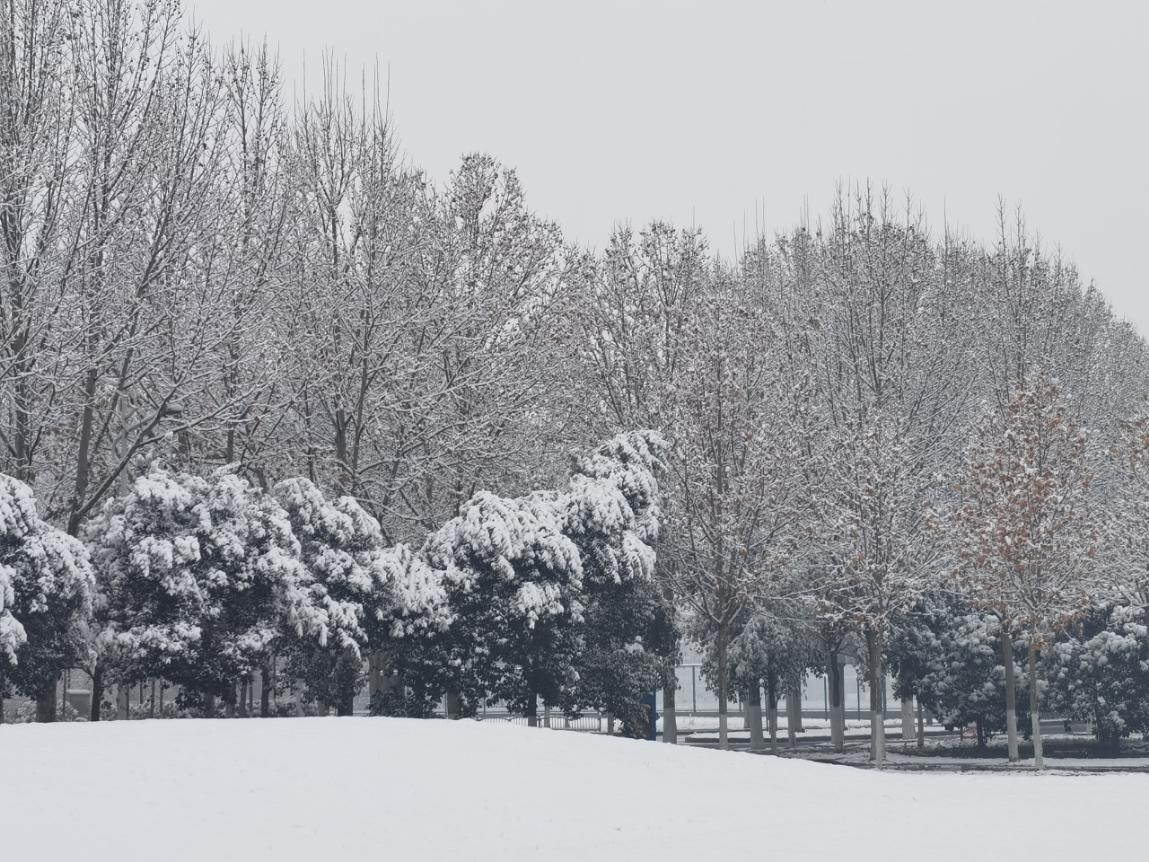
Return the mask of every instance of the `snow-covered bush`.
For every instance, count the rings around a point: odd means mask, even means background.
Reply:
[[[888,649],[888,660],[894,675],[894,691],[901,696],[916,695],[922,704],[944,724],[954,726],[974,725],[979,746],[984,746],[992,735],[1006,730],[1005,671],[1001,658],[1001,625],[994,616],[976,612],[950,598],[939,597],[922,602],[913,612],[898,619],[894,625]],[[1019,722],[1028,716],[1027,698],[1018,697]],[[1026,680],[1019,681],[1019,690],[1026,691]]]
[[[443,630],[450,620],[441,573],[435,572],[405,545],[386,546],[379,523],[350,496],[328,501],[314,484],[302,477],[278,483],[273,491],[285,510],[301,549],[301,560],[310,575],[308,590],[312,603],[323,610],[330,627],[325,645],[310,639],[299,640],[288,652],[290,673],[304,682],[309,695],[324,704],[334,704],[341,714],[349,714],[354,696],[362,683],[364,661],[371,651],[387,651],[395,642]]]
[[[88,626],[92,611],[95,578],[83,543],[39,519],[33,494],[28,485],[0,473],[0,678],[15,691],[44,702],[41,718],[53,718],[56,679],[63,670],[89,657]]]
[[[236,681],[265,666],[272,653],[291,639],[305,637],[324,644],[339,622],[332,620],[331,610],[312,602],[309,575],[299,559],[300,549],[286,514],[276,501],[225,468],[205,479],[155,466],[134,482],[124,496],[109,501],[84,530],[101,583],[103,608],[100,641],[104,660],[118,679],[128,682],[159,676],[181,686],[184,697],[233,699]]]
[[[1053,645],[1045,654],[1045,672],[1049,681],[1047,695],[1051,709],[1067,716],[1092,722],[1098,741],[1107,747],[1116,748],[1120,739],[1132,733],[1149,731],[1149,629],[1144,608],[1121,605],[1099,607],[1070,629],[1065,639]]]

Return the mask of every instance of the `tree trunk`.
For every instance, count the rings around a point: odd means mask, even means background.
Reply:
[[[1039,705],[1039,696],[1037,674],[1037,647],[1035,643],[1030,643],[1028,650],[1028,668],[1030,713],[1034,754],[1034,765],[1037,770],[1043,770],[1043,749],[1040,722]]]
[[[260,670],[260,717],[265,718],[270,717],[270,698],[272,685],[270,668],[265,664]]]
[[[91,696],[89,720],[95,722],[101,720],[101,709],[103,693],[103,666],[97,661],[93,668],[91,679]]]
[[[677,675],[674,657],[677,653],[677,637],[675,637],[671,655],[667,660],[668,670],[668,681],[663,687],[663,709],[662,718],[663,724],[662,741],[671,744],[677,744],[676,694],[678,685]],[[664,585],[663,592],[666,603],[670,626],[673,631],[675,612],[673,587],[669,583]]]
[[[719,749],[724,750],[729,750],[727,702],[728,698],[728,666],[726,628],[725,624],[719,627],[717,643],[717,656],[719,732]]]
[[[830,706],[831,736],[832,749],[836,752],[842,752],[844,748],[845,717],[844,712],[844,678],[843,667],[839,660],[839,655],[836,649],[830,649],[828,653],[828,671]]]
[[[924,749],[925,745],[925,736],[924,709],[919,697],[917,704],[917,749]]]
[[[249,678],[245,676],[240,683],[240,691],[238,703],[238,708],[237,712],[240,717],[247,717],[248,712],[247,708],[248,698]]]
[[[871,757],[879,768],[885,764],[885,737],[884,730],[882,656],[881,642],[876,632],[867,628],[866,637],[870,669],[871,707]]]
[[[130,718],[129,686],[118,684],[116,688],[117,696],[117,709],[116,711],[117,719],[126,720]]]
[[[778,697],[776,676],[772,673],[768,673],[766,679],[766,689],[770,748],[771,752],[776,754],[778,750],[778,720],[777,707]]]
[[[460,693],[455,691],[448,691],[446,695],[446,704],[447,718],[453,720],[459,720],[462,716],[462,697]]]
[[[1019,753],[1016,708],[1016,679],[1013,655],[1013,647],[1012,638],[1003,624],[1001,639],[1003,664],[1005,671],[1005,685],[1006,719],[1008,758],[1011,763],[1019,762]]]
[[[677,678],[663,687],[663,709],[662,718],[663,724],[662,739],[664,743],[677,744],[676,698]]]
[[[352,716],[354,713],[354,701],[355,693],[353,688],[349,689],[345,686],[339,693],[339,700],[336,706],[336,714],[339,716]]]
[[[756,681],[749,693],[747,705],[747,717],[750,733],[750,747],[752,751],[759,751],[764,749],[762,715],[761,690]]]
[[[526,714],[528,726],[533,728],[538,726],[538,712],[537,695],[532,691],[527,698]]]
[[[57,715],[56,690],[55,678],[53,679],[52,684],[44,689],[36,699],[36,721],[40,723],[51,723],[56,721]]]
[[[903,741],[909,742],[914,740],[915,736],[913,700],[912,695],[911,697],[901,697],[901,716]]]
[[[798,734],[803,731],[802,714],[802,685],[800,681],[789,683],[786,691],[788,743],[791,747],[797,746]]]
[[[803,725],[802,708],[803,686],[804,679],[801,677],[792,682],[787,695],[789,704],[792,706],[792,724],[796,733],[801,733],[804,729]]]

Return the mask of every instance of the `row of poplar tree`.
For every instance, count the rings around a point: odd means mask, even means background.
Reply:
[[[658,647],[666,729],[674,737],[673,661],[682,638],[704,647],[723,712],[736,689],[770,707],[779,687],[771,667],[817,666],[829,675],[836,738],[842,737],[841,657],[866,667],[874,693],[889,671],[925,701],[928,671],[896,664],[900,640],[927,634],[942,607],[995,621],[1004,715],[1018,715],[1018,687],[1040,700],[1042,665],[1096,619],[1133,620],[1147,597],[1145,342],[1074,269],[1002,212],[998,235],[987,245],[945,227],[933,233],[913,204],[865,187],[840,192],[828,216],[775,236],[749,237],[733,260],[713,253],[699,230],[618,228],[600,252],[565,242],[558,227],[528,210],[517,176],[486,155],[466,156],[445,183],[436,185],[398,154],[388,118],[371,91],[351,94],[333,67],[316,93],[289,101],[273,56],[243,44],[218,51],[186,23],[175,1],[48,3],[20,0],[0,5],[0,237],[0,469],[33,490],[42,520],[86,543],[110,499],[120,506],[155,463],[221,494],[240,486],[286,510],[285,480],[301,476],[330,500],[349,498],[376,524],[384,547],[422,549],[443,525],[483,509],[481,492],[527,500],[536,487],[564,488],[568,454],[632,429],[652,429],[666,441],[656,564],[644,601],[662,606],[668,646]],[[430,676],[437,661],[410,658],[407,680]],[[540,634],[539,646],[566,656],[570,642]],[[548,683],[535,693],[556,708],[564,696]],[[872,721],[876,756],[884,750],[881,720]],[[523,673],[492,657],[491,673]],[[563,679],[567,665],[532,664]],[[474,662],[490,648],[475,640]]]

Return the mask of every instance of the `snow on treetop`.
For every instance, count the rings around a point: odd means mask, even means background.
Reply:
[[[652,542],[657,538],[660,516],[657,477],[663,468],[668,445],[658,431],[640,430],[621,433],[602,444],[587,456],[576,458],[572,471],[572,484],[576,481],[574,477],[582,476],[611,483],[621,492],[634,515],[636,530],[643,541]]]
[[[376,636],[397,638],[424,628],[442,629],[449,623],[449,611],[441,574],[434,571],[405,545],[386,547],[380,523],[353,498],[346,495],[329,502],[315,485],[305,478],[294,478],[278,483],[274,489],[301,544],[302,561],[312,578],[309,587],[313,602],[325,608],[339,645],[358,651]]]
[[[498,576],[507,581],[515,580],[518,572],[532,568],[565,572],[573,584],[581,583],[582,569],[579,553],[573,542],[564,534],[558,508],[551,497],[543,495],[512,499],[481,491],[465,503],[460,514],[426,539],[424,552],[432,565],[444,570],[449,580],[467,590],[474,577],[473,565],[477,563],[488,567]]]

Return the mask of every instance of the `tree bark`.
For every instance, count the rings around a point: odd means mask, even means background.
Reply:
[[[101,720],[101,709],[103,693],[103,669],[101,664],[97,661],[94,666],[91,677],[91,696],[89,720],[93,722]]]
[[[1037,647],[1035,643],[1030,643],[1028,650],[1028,668],[1030,713],[1034,754],[1034,765],[1037,770],[1043,770],[1043,747],[1040,723],[1038,682],[1037,675]]]
[[[803,678],[799,678],[792,682],[787,694],[788,702],[792,709],[792,720],[791,722],[796,733],[800,733],[804,730],[802,712],[803,682]]]
[[[527,698],[526,714],[528,726],[533,728],[538,726],[538,712],[537,695],[532,691]]]
[[[717,655],[719,731],[719,750],[729,750],[727,702],[728,698],[728,667],[726,625],[724,624],[719,627],[717,642]]]
[[[776,754],[778,750],[778,717],[777,710],[778,694],[775,674],[768,673],[766,679],[766,690],[769,734],[771,752]]]
[[[925,748],[925,736],[924,709],[919,697],[917,704],[917,748],[920,750]]]
[[[339,716],[352,716],[354,713],[354,700],[355,694],[354,689],[349,689],[345,686],[339,694],[339,700],[336,706],[336,714]]]
[[[55,678],[53,678],[52,684],[44,689],[36,699],[36,721],[39,723],[51,723],[56,721],[57,715],[56,690]]]
[[[909,742],[915,740],[913,697],[901,697],[901,711],[902,733],[903,741]]]
[[[764,748],[762,716],[761,690],[756,681],[748,694],[747,709],[747,717],[750,733],[750,749],[758,752]]]
[[[662,741],[671,744],[677,744],[676,698],[677,684],[677,678],[663,687],[663,709],[662,718],[663,724]]]
[[[662,718],[663,724],[662,741],[671,744],[677,744],[676,695],[678,684],[674,655],[677,651],[672,649],[672,655],[667,661],[669,673],[669,680],[663,687],[663,707]],[[670,584],[666,584],[663,591],[672,625],[674,624],[674,600],[673,589]]]
[[[885,765],[885,745],[882,678],[882,657],[881,642],[875,631],[867,629],[866,634],[869,662],[871,713],[871,757],[879,768]]]
[[[265,718],[270,717],[270,697],[272,685],[270,668],[265,664],[260,670],[260,717]]]
[[[1006,722],[1008,758],[1011,763],[1019,762],[1019,753],[1016,708],[1016,678],[1013,654],[1013,645],[1012,638],[1003,624],[1001,639],[1003,664],[1005,671]]]
[[[830,706],[831,738],[832,747],[835,752],[842,752],[844,748],[845,717],[844,712],[844,687],[843,668],[837,650],[831,648],[828,652],[828,665]]]

